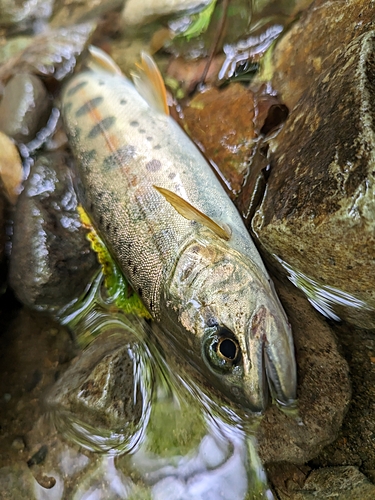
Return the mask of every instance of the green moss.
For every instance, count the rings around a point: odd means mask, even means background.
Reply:
[[[183,37],[188,40],[196,37],[200,35],[206,31],[210,23],[216,4],[216,0],[214,0],[205,7],[198,13],[191,16],[192,21],[190,25],[187,30],[177,36]]]
[[[196,449],[199,444],[206,433],[206,424],[202,412],[198,409],[195,401],[189,397],[186,399],[178,401],[172,397],[161,398],[154,403],[147,434],[148,438],[147,443],[148,451],[163,457],[172,457],[178,455],[184,455]]]
[[[91,247],[97,255],[98,260],[102,267],[103,274],[105,278],[105,284],[109,298],[113,299],[115,306],[126,314],[131,314],[148,319],[152,318],[140,298],[134,291],[123,275],[119,268],[111,256],[103,241],[93,227],[88,216],[80,205],[78,211],[82,222],[88,230],[87,238],[91,243]]]

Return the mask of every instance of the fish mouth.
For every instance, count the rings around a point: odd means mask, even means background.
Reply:
[[[269,390],[272,397],[278,404],[284,407],[289,407],[294,405],[296,400],[296,388],[295,377],[292,371],[290,374],[280,373],[275,364],[272,360],[270,354],[267,349],[267,347],[263,348],[264,356],[265,371]]]
[[[284,407],[289,407],[295,404],[297,383],[295,354],[292,333],[289,324],[278,316],[271,315],[270,327],[267,333],[263,348],[264,364],[268,385],[271,394],[278,404]]]
[[[255,409],[260,412],[265,410],[269,402],[270,396],[282,407],[290,407],[295,403],[297,382],[296,371],[296,366],[292,333],[283,311],[262,305],[253,316],[251,323],[251,333],[248,348],[249,358],[247,362],[246,391],[248,400]]]

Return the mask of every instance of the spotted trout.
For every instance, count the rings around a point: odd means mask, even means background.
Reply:
[[[112,63],[76,74],[64,89],[62,100],[62,114],[76,163],[77,189],[80,200],[122,271],[142,300],[154,320],[159,323],[173,352],[188,361],[199,374],[230,401],[248,410],[257,412],[265,409],[271,395],[282,405],[290,405],[296,398],[296,367],[291,329],[268,274],[239,214],[202,154],[168,113],[163,82],[155,64],[150,56],[144,55],[133,85]]]

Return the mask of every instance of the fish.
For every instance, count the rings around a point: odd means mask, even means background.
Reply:
[[[291,327],[261,258],[238,212],[201,152],[169,114],[163,80],[151,56],[143,54],[132,81],[122,74],[111,59],[93,47],[92,54],[94,64],[73,76],[62,91],[61,112],[75,160],[76,187],[79,199],[121,270],[143,301],[153,320],[158,323],[174,354],[183,357],[195,371],[228,401],[248,411],[263,412],[272,398],[284,407],[294,404],[296,397],[296,364]]]

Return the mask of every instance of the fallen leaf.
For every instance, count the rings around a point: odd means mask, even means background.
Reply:
[[[23,171],[21,159],[17,149],[15,145],[8,136],[1,132],[0,133],[0,180],[5,193],[9,201],[14,205],[17,200],[19,187],[23,179]]]

